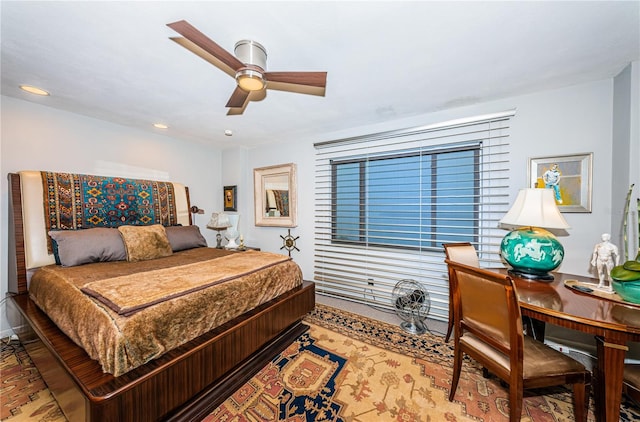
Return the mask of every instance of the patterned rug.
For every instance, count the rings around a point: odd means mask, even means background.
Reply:
[[[223,421],[232,422],[287,421],[291,422],[322,421],[366,422],[371,421],[508,421],[508,392],[495,378],[483,379],[481,367],[466,358],[454,403],[447,400],[451,376],[452,347],[436,335],[410,335],[395,326],[318,304],[316,310],[305,319],[311,328],[206,418],[203,422]],[[21,345],[14,341],[2,345],[1,372],[2,420],[57,422],[66,420]],[[560,422],[573,420],[570,389],[560,387],[526,392],[522,421],[536,422],[549,421]],[[640,420],[640,411],[627,401],[622,402],[621,421]],[[589,421],[594,421],[592,400]]]
[[[51,422],[66,421],[57,404],[24,348],[18,341],[14,340],[6,343],[3,339],[1,348],[0,365],[0,393],[1,401],[0,412],[1,420],[22,421],[32,421]]]

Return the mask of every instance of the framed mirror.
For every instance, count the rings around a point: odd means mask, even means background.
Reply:
[[[296,165],[292,163],[287,164],[258,168],[254,168],[254,187],[255,221],[256,226],[297,227],[297,197],[296,174]]]

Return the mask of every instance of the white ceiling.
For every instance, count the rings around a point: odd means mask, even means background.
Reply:
[[[640,56],[640,1],[431,2],[427,1],[346,2],[302,1],[279,2],[211,1],[191,2],[1,1],[1,94],[181,139],[205,143],[223,148],[313,138],[314,134],[341,130],[481,102],[612,77]],[[322,97],[269,90],[265,99],[249,103],[243,115],[227,116],[225,105],[236,84],[230,76],[169,39],[179,35],[165,25],[183,18],[230,52],[240,39],[253,39],[267,47],[267,71],[328,71],[326,95]],[[33,84],[51,91],[51,97],[36,97],[18,90],[19,84]],[[153,122],[164,122],[171,127],[165,132],[151,127]],[[233,137],[224,137],[225,128],[233,131]]]

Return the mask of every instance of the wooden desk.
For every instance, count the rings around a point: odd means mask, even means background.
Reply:
[[[550,323],[595,335],[597,346],[597,366],[594,370],[595,382],[594,389],[597,421],[618,422],[622,394],[624,359],[628,348],[626,343],[640,341],[640,306],[625,305],[594,296],[577,292],[564,286],[564,281],[570,279],[598,284],[598,279],[554,272],[555,280],[551,282],[531,281],[524,279],[514,278],[523,316],[528,316],[544,323]],[[498,272],[506,273],[506,269],[497,269]]]

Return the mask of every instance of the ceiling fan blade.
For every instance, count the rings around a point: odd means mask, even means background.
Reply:
[[[266,89],[258,91],[253,91],[249,94],[247,99],[241,107],[229,107],[227,114],[228,116],[235,115],[242,115],[250,102],[257,101],[262,101],[266,96]]]
[[[241,115],[243,114],[246,107],[242,107],[238,108],[229,108],[227,114],[227,116],[237,115]]]
[[[244,107],[245,103],[246,103],[249,96],[249,92],[243,90],[239,87],[236,87],[225,107],[230,107],[235,108]]]
[[[321,87],[302,85],[298,85],[289,83],[275,82],[267,81],[267,89],[274,90],[294,93],[320,96],[325,97],[326,87]]]
[[[264,72],[264,78],[269,82],[280,82],[284,83],[318,87],[326,87],[326,80],[327,72]]]
[[[193,53],[215,66],[235,79],[235,70],[231,68],[217,58],[207,52],[192,42],[182,37],[170,37],[170,39],[183,47]]]
[[[232,69],[237,71],[237,70],[245,65],[237,59],[237,58],[202,33],[186,21],[183,20],[172,23],[166,25],[177,32],[196,45],[219,60]]]

